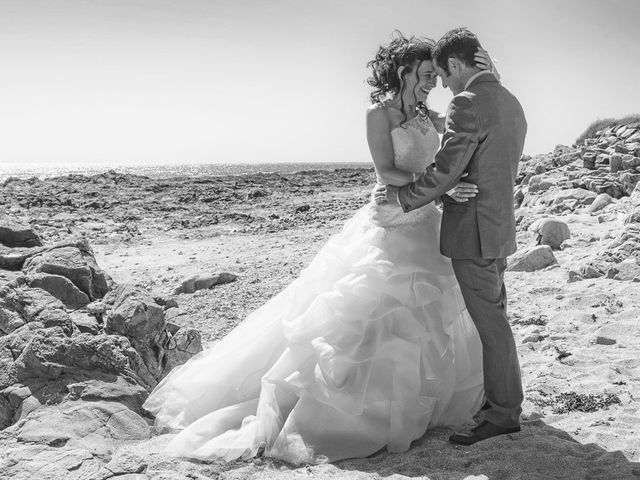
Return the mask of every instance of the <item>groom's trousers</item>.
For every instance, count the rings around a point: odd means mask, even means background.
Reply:
[[[452,259],[452,265],[464,298],[466,306],[479,334],[483,350],[484,390],[490,409],[486,412],[485,420],[497,425],[507,427],[518,426],[523,394],[519,362],[514,338],[507,316],[507,301],[504,283],[504,272],[506,268],[506,258],[492,259],[476,258],[472,259]]]

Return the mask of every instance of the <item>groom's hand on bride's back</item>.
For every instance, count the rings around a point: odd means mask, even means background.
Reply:
[[[469,201],[469,199],[474,197],[478,194],[478,189],[477,185],[471,183],[460,181],[455,187],[447,192],[447,195],[459,203],[463,203]]]
[[[390,204],[394,204],[398,203],[397,196],[398,188],[390,185],[385,185],[377,184],[373,191],[373,199],[375,204],[379,205]]]

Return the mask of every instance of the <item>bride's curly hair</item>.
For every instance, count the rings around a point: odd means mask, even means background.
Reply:
[[[416,61],[432,60],[432,54],[435,43],[432,39],[412,36],[407,39],[399,30],[394,30],[390,43],[379,47],[374,59],[367,63],[367,67],[371,69],[371,77],[367,78],[367,83],[375,89],[369,94],[372,104],[382,104],[383,99],[390,93],[397,94],[402,92],[404,84],[397,74],[398,67],[404,66],[410,69]],[[404,103],[400,94],[402,103],[401,108],[404,112]],[[417,68],[415,74],[417,75]]]

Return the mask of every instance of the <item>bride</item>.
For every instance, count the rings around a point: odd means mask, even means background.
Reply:
[[[432,425],[457,425],[470,421],[483,402],[482,346],[466,309],[449,261],[439,253],[440,212],[432,203],[404,215],[397,205],[376,205],[372,202],[359,209],[338,234],[332,237],[295,281],[253,313],[222,340],[210,346],[164,378],[143,405],[156,416],[156,424],[181,431],[167,444],[167,454],[203,460],[248,458],[261,454],[294,463],[313,463],[368,456],[384,447],[391,452],[403,452]],[[437,131],[443,120],[424,106],[428,94],[437,82],[431,59],[432,41],[396,35],[389,45],[382,46],[369,64],[372,105],[367,114],[367,136],[379,183],[402,185],[414,179],[433,161],[439,145]],[[468,184],[461,183],[451,195],[460,201],[475,194]],[[475,57],[480,67],[488,69],[492,62],[483,50]]]

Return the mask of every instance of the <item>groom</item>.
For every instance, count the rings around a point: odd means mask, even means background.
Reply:
[[[517,351],[507,316],[507,299],[503,278],[507,257],[516,251],[513,187],[524,143],[527,126],[522,107],[516,98],[502,86],[492,73],[475,67],[474,55],[480,44],[476,36],[465,28],[450,30],[437,43],[433,52],[434,67],[444,86],[450,88],[455,95],[448,108],[445,131],[435,162],[417,181],[400,188],[380,187],[375,195],[377,203],[398,202],[406,213],[442,197],[443,209],[440,246],[442,254],[450,258],[468,310],[477,328],[483,347],[484,386],[488,407],[484,420],[467,434],[455,434],[450,437],[452,443],[469,445],[493,436],[520,431],[519,418],[523,396]],[[465,181],[477,185],[478,195],[467,199],[456,194],[446,195],[466,173]]]

